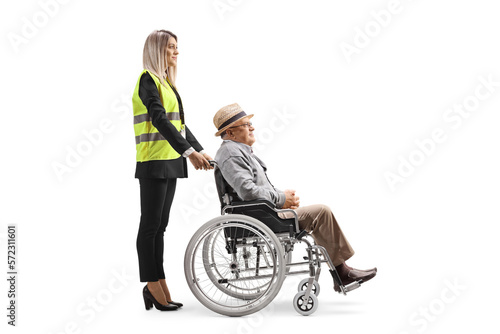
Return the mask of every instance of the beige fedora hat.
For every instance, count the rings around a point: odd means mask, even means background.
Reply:
[[[250,118],[254,116],[253,114],[247,115],[237,103],[235,103],[226,106],[220,109],[215,115],[213,119],[214,124],[218,131],[214,136],[218,136],[234,124],[234,123],[243,118],[246,117]]]

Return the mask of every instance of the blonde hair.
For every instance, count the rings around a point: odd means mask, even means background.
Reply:
[[[169,40],[172,36],[177,41],[177,36],[171,32],[166,30],[154,30],[147,38],[144,46],[143,55],[143,67],[151,73],[158,77],[161,83],[165,86],[163,80],[170,82],[175,88],[176,71],[176,67],[169,67],[166,63],[166,49]]]

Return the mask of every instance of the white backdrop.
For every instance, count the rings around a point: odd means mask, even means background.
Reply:
[[[207,333],[269,333],[280,331],[419,333],[466,332],[497,329],[498,271],[494,255],[499,253],[497,237],[500,161],[498,157],[500,91],[498,6],[492,1],[431,1],[427,0],[333,1],[254,0],[130,1],[28,0],[1,4],[2,49],[2,154],[1,255],[6,276],[7,225],[18,224],[17,331],[43,333],[171,332],[188,328]],[[323,271],[319,310],[309,318],[296,314],[291,303],[299,277],[289,277],[274,302],[259,313],[239,319],[220,316],[203,307],[190,292],[183,274],[183,255],[189,239],[200,225],[219,214],[212,173],[189,170],[190,178],[179,181],[166,237],[165,265],[172,296],[186,305],[176,313],[143,310],[135,243],[140,214],[138,181],[134,179],[135,153],[130,97],[142,68],[142,50],[145,39],[153,29],[168,29],[179,35],[178,87],[184,103],[187,123],[210,155],[215,155],[220,139],[214,137],[213,114],[222,106],[236,102],[255,116],[256,152],[269,166],[269,177],[277,188],[295,188],[303,205],[320,203],[329,204],[356,252],[349,264],[361,268],[377,266],[380,272],[372,281],[344,297],[334,292],[328,271]],[[7,280],[1,279],[2,333],[7,326]]]

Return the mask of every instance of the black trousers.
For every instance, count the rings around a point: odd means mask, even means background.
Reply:
[[[140,186],[141,218],[136,244],[139,262],[140,282],[151,282],[166,278],[163,267],[164,239],[164,233],[168,223],[171,205],[174,197],[177,179],[157,179],[139,178]]]

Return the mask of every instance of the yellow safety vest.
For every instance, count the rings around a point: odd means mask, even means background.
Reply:
[[[134,119],[134,127],[136,142],[136,161],[141,162],[155,160],[170,160],[179,158],[180,154],[172,148],[170,144],[158,131],[152,124],[150,117],[145,106],[139,96],[139,89],[140,79],[145,72],[149,73],[155,82],[160,95],[162,104],[165,109],[167,117],[179,132],[184,128],[181,119],[178,102],[174,92],[168,83],[163,80],[165,86],[161,84],[159,79],[148,71],[144,70],[141,74],[137,82],[132,99]]]

